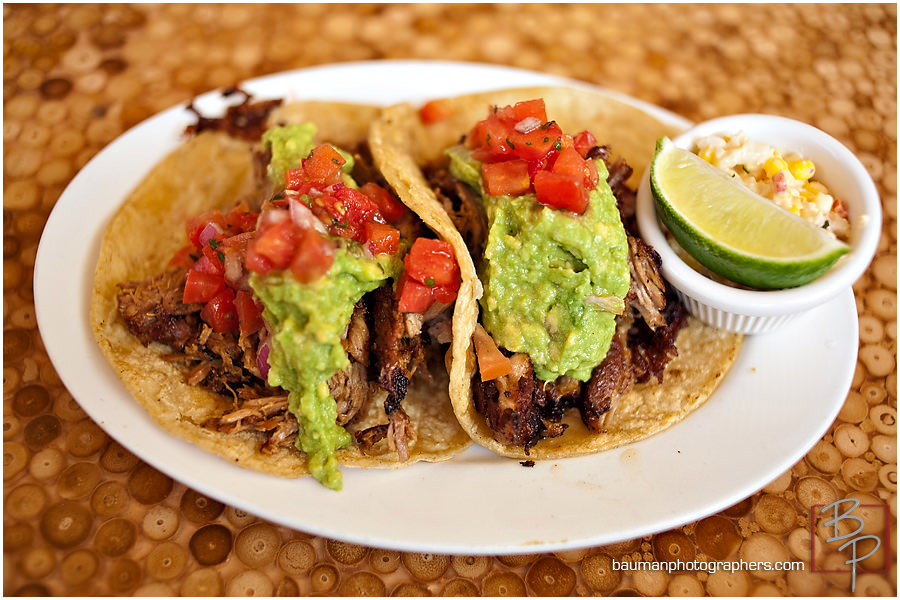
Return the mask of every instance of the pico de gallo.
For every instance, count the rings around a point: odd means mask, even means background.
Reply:
[[[471,159],[481,162],[481,174],[486,193],[492,196],[517,196],[533,192],[538,202],[552,207],[570,210],[578,214],[583,213],[588,203],[588,190],[596,186],[600,175],[593,160],[587,159],[587,154],[597,143],[590,131],[583,131],[573,136],[564,133],[556,121],[548,121],[544,101],[535,99],[504,107],[494,107],[490,115],[476,125],[466,139],[466,147],[472,150]]]
[[[435,303],[449,304],[455,300],[460,284],[459,268],[449,243],[423,236],[411,241],[403,238],[397,224],[409,216],[409,209],[385,188],[371,182],[358,186],[351,176],[353,157],[329,144],[312,145],[315,129],[306,124],[270,129],[263,138],[272,153],[268,173],[278,191],[255,213],[242,203],[230,211],[210,210],[187,221],[186,230],[190,243],[171,260],[173,264],[187,269],[183,303],[203,305],[199,316],[217,333],[259,334],[264,343],[258,354],[259,370],[270,385],[287,389],[289,408],[300,425],[296,446],[306,454],[309,471],[326,486],[339,490],[341,481],[334,452],[352,442],[350,434],[335,422],[336,406],[327,384],[330,377],[350,363],[340,343],[356,303],[365,294],[394,280],[399,311],[424,314]]]
[[[373,257],[402,253],[400,230],[392,225],[404,217],[409,209],[387,190],[371,181],[356,189],[340,181],[340,172],[346,161],[330,144],[316,146],[300,167],[286,171],[284,192],[275,196],[261,212],[250,211],[245,202],[228,211],[210,210],[189,219],[185,226],[190,243],[174,256],[170,264],[188,269],[183,302],[204,304],[202,318],[215,331],[223,333],[238,330],[245,334],[256,333],[262,326],[262,307],[249,290],[248,280],[251,273],[264,274],[274,270],[289,270],[299,283],[309,283],[325,275],[333,264],[336,249],[341,240],[352,240],[359,243],[367,254]],[[397,282],[399,304],[403,312],[425,313],[434,302],[449,303],[454,302],[460,283],[459,268],[449,243],[433,238],[416,238],[403,258],[404,269]]]

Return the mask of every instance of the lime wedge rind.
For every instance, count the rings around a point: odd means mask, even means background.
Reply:
[[[813,224],[779,207],[729,178],[727,174],[687,151],[676,147],[668,138],[660,138],[650,169],[650,183],[660,219],[684,249],[710,270],[734,282],[760,289],[781,289],[801,286],[823,276],[850,248]],[[674,193],[671,174],[671,168],[684,169],[690,174],[676,172],[676,176],[686,176],[693,196],[685,201],[683,188],[679,197]],[[723,226],[718,229],[724,233],[710,233],[718,223],[725,223],[733,218],[731,230]],[[749,221],[752,230],[747,225],[741,230],[735,230],[733,224]],[[721,202],[721,195],[726,195],[735,202]],[[687,205],[687,210],[680,210],[676,204]],[[779,246],[789,248],[788,252],[778,250]]]

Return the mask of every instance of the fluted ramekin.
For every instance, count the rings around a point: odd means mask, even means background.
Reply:
[[[714,281],[688,265],[668,243],[664,229],[657,217],[655,201],[650,188],[648,164],[638,191],[636,219],[642,236],[661,255],[663,275],[675,289],[690,312],[711,325],[737,333],[754,334],[775,330],[789,323],[795,316],[827,302],[846,290],[865,272],[874,255],[881,233],[881,202],[876,188],[866,169],[853,153],[837,140],[813,126],[783,117],[760,114],[740,114],[706,121],[684,132],[673,140],[676,146],[692,150],[695,139],[714,134],[732,135],[742,131],[752,140],[771,145],[783,153],[794,152],[815,162],[816,178],[847,206],[851,226],[850,251],[820,278],[800,287],[780,290],[753,290],[734,287]]]

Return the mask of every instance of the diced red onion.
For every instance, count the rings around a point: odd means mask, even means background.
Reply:
[[[529,116],[516,123],[514,127],[515,131],[522,134],[526,134],[537,129],[541,126],[541,121],[537,117]]]
[[[289,218],[288,211],[276,208],[272,208],[263,212],[260,218],[260,225],[264,225],[269,226],[277,224]]]
[[[289,203],[290,216],[294,223],[304,230],[311,228],[323,234],[327,234],[327,230],[322,222],[310,209],[306,204],[296,199],[292,198]]]
[[[263,379],[267,380],[267,376],[270,368],[268,361],[268,357],[270,352],[270,348],[268,342],[264,342],[259,348],[257,355],[257,366]]]
[[[238,284],[243,274],[243,267],[241,263],[241,259],[239,253],[230,249],[224,252],[224,256],[225,278],[230,284],[234,285]]]
[[[199,239],[201,246],[205,245],[212,239],[217,235],[223,231],[222,228],[215,224],[210,222],[200,231]]]

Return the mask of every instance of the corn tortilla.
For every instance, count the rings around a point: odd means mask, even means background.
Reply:
[[[550,87],[509,89],[445,98],[451,117],[426,126],[421,122],[416,107],[405,104],[388,107],[372,127],[373,159],[406,204],[415,209],[430,226],[433,221],[453,246],[464,280],[454,309],[450,375],[450,395],[456,417],[475,442],[499,454],[515,458],[548,459],[590,454],[644,439],[683,420],[707,400],[737,359],[743,336],[717,330],[690,316],[677,339],[678,357],[669,363],[661,383],[640,384],[616,400],[600,434],[587,430],[576,411],[569,410],[565,421],[569,426],[562,436],[540,441],[526,453],[525,449],[496,442],[486,421],[474,408],[471,383],[476,367],[472,335],[479,316],[478,300],[483,291],[462,236],[456,231],[422,173],[422,166],[442,160],[443,150],[457,143],[486,113],[490,106],[503,106],[535,98],[544,98],[549,118],[556,120],[565,132],[590,130],[601,144],[610,146],[614,154],[624,157],[634,170],[628,184],[635,188],[652,155],[658,137],[675,135],[679,131],[637,108],[603,94],[581,89]]]
[[[117,310],[117,283],[142,280],[164,271],[173,254],[188,243],[183,225],[189,217],[214,208],[228,209],[253,191],[253,163],[250,144],[219,133],[204,132],[186,141],[154,168],[125,201],[111,221],[102,240],[94,280],[89,318],[97,343],[126,388],[160,426],[172,434],[243,467],[282,477],[297,477],[308,474],[304,455],[296,449],[280,449],[274,454],[261,454],[258,448],[265,439],[262,433],[246,432],[228,434],[205,428],[200,424],[232,407],[232,400],[184,382],[184,373],[177,365],[162,358],[171,349],[156,342],[145,348],[127,329]],[[354,445],[338,451],[337,458],[342,466],[369,468],[397,468],[421,461],[443,461],[465,450],[472,443],[455,418],[447,393],[447,374],[443,368],[430,369],[433,379],[415,376],[403,404],[418,438],[410,444],[410,458],[403,463],[384,441],[365,453]],[[369,124],[380,114],[377,107],[321,102],[295,102],[277,108],[270,117],[271,125],[310,121],[317,125],[319,140],[349,148],[367,135]],[[384,422],[383,400],[387,393],[381,393],[371,402],[367,413],[348,430],[354,431]]]

